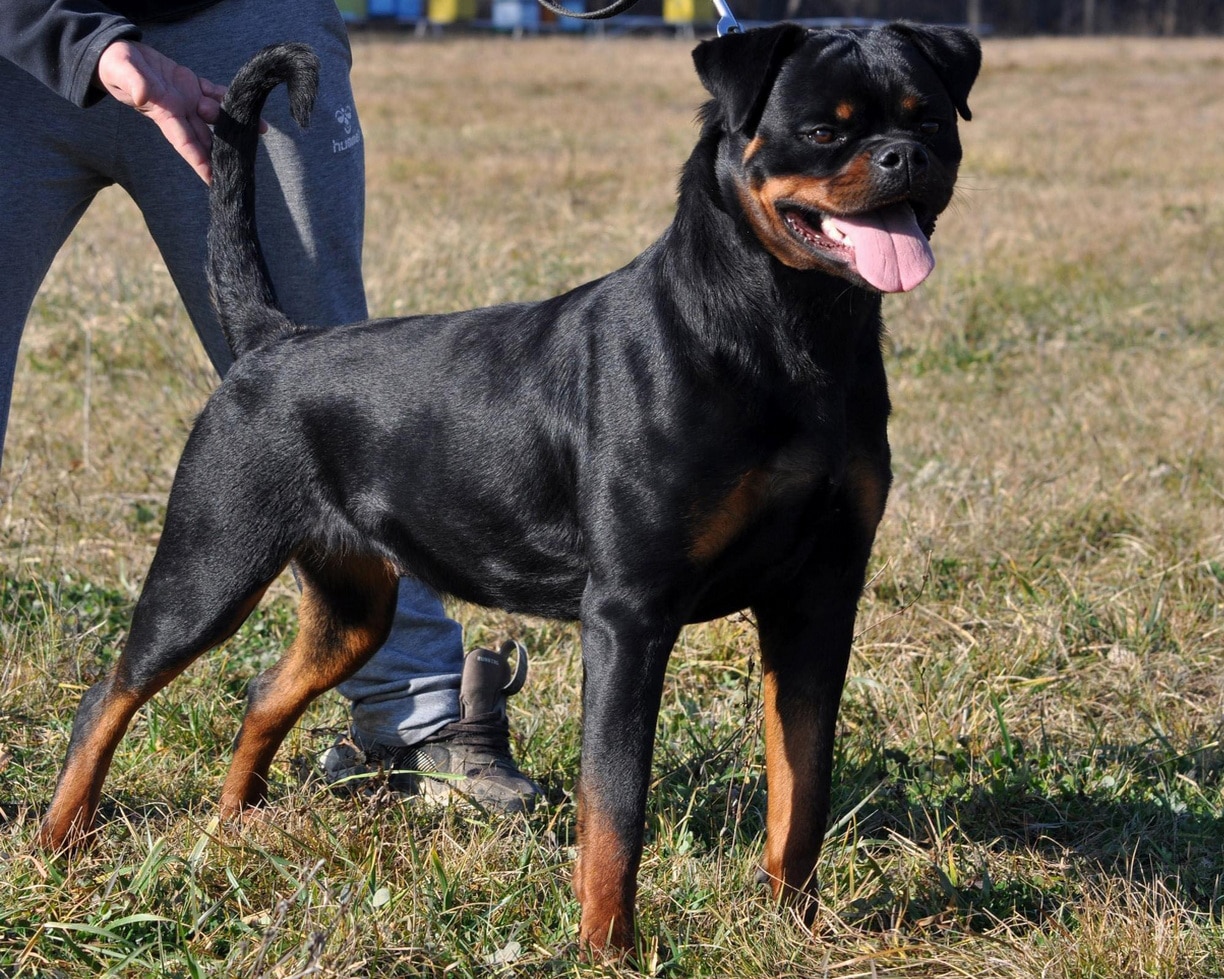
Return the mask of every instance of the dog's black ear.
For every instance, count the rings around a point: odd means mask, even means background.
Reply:
[[[807,30],[792,24],[780,24],[769,27],[731,34],[701,42],[692,54],[697,72],[703,84],[723,108],[730,130],[752,133],[758,123],[774,81],[785,59],[799,47],[808,35]]]
[[[977,38],[965,29],[920,25],[904,22],[889,24],[886,29],[901,36],[915,47],[932,66],[949,93],[958,112],[966,121],[971,118],[967,97],[981,67],[981,49]]]

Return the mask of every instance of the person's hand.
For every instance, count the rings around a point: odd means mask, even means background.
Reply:
[[[144,43],[120,40],[112,43],[104,50],[97,66],[97,80],[103,89],[118,100],[144,114],[159,127],[164,137],[206,183],[211,183],[210,155],[212,140],[210,126],[217,121],[225,88],[199,76]]]

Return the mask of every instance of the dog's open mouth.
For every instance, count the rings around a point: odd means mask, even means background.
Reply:
[[[781,212],[788,231],[808,248],[823,257],[847,265],[871,286],[883,292],[907,292],[922,283],[934,267],[934,255],[910,203],[902,202],[851,216],[821,214],[800,206],[782,206]]]

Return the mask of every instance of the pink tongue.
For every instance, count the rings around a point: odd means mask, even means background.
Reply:
[[[826,217],[822,225],[832,227],[843,234],[854,249],[854,260],[857,271],[868,283],[883,292],[909,291],[923,282],[933,269],[935,262],[928,240],[918,226],[912,208],[907,204],[899,204],[851,217]]]

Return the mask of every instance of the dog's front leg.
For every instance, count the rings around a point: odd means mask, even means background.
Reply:
[[[590,948],[628,950],[633,947],[636,882],[643,842],[646,797],[663,680],[668,656],[678,634],[678,625],[665,623],[622,593],[596,593],[589,587],[582,607],[583,707],[581,767],[578,792],[578,859],[574,873],[574,889],[581,905],[580,940]]]
[[[815,872],[829,813],[836,721],[851,645],[861,575],[844,573],[831,580],[829,575],[814,576],[766,604],[755,606],[762,650],[767,789],[767,837],[761,870],[776,899],[798,902],[809,925],[815,913],[817,890]]]

